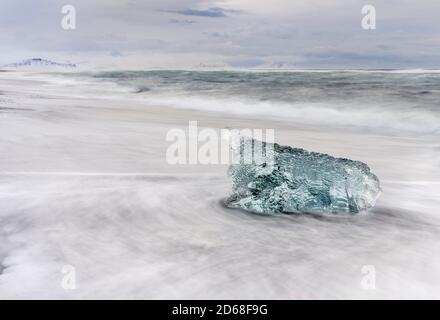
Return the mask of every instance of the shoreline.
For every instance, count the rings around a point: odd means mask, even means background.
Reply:
[[[439,182],[437,139],[427,136],[389,136],[261,120],[241,119],[185,110],[146,106],[129,99],[114,100],[104,92],[99,100],[91,91],[73,92],[40,81],[18,78],[10,82],[5,72],[0,78],[1,100],[4,106],[31,110],[0,111],[0,150],[4,150],[0,164],[0,196],[2,207],[0,214],[0,239],[4,244],[1,253],[0,298],[118,299],[123,298],[146,299],[223,299],[289,299],[434,298],[440,296],[440,259],[432,256],[438,246],[440,221],[437,215],[439,186],[417,182]],[[382,182],[383,193],[374,208],[365,214],[346,217],[293,215],[271,218],[225,208],[220,202],[229,194],[231,186],[225,165],[168,165],[165,160],[166,134],[172,128],[187,129],[189,120],[197,120],[200,128],[274,128],[276,143],[366,162]],[[66,292],[60,285],[63,275],[60,271],[65,264],[76,267],[78,289]],[[366,265],[374,265],[378,275],[377,290],[362,290],[362,268]]]

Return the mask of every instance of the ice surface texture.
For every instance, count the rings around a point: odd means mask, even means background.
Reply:
[[[265,214],[296,213],[339,213],[354,214],[367,209],[373,207],[381,191],[379,180],[365,163],[342,158],[336,158],[326,154],[311,152],[301,149],[261,142],[250,138],[241,138],[239,147],[234,150],[241,156],[239,162],[231,165],[228,172],[233,181],[233,193],[226,201],[226,205],[231,208],[239,208],[256,213]],[[271,161],[244,161],[243,153],[250,144],[266,150],[266,158]]]

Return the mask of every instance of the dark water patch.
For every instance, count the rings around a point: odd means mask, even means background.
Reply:
[[[151,89],[145,86],[141,86],[140,88],[139,86],[135,92],[136,93],[141,93],[151,91]]]

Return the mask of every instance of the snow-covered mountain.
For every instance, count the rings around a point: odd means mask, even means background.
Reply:
[[[295,63],[287,61],[270,61],[268,62],[258,66],[257,68],[260,69],[269,69],[282,70],[286,70],[297,69],[298,67]]]
[[[33,58],[29,59],[23,60],[17,62],[1,66],[3,67],[1,68],[12,69],[36,69],[57,68],[55,69],[62,68],[67,68],[71,69],[76,67],[76,65],[71,63],[60,63],[40,58]]]
[[[287,61],[268,61],[261,64],[251,67],[242,67],[241,69],[252,70],[291,70],[298,69],[298,65],[293,62]],[[204,63],[203,62],[196,65],[191,68],[197,70],[219,70],[240,69],[239,67],[235,67],[228,63],[224,62],[220,62]]]
[[[191,69],[198,70],[221,70],[228,69],[232,68],[226,63],[222,62],[212,62],[210,63],[202,62],[192,67]]]

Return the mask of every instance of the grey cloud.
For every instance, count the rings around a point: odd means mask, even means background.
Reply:
[[[180,15],[194,16],[207,17],[214,18],[227,17],[226,12],[228,10],[225,10],[221,8],[215,7],[217,8],[210,8],[205,10],[185,9],[186,10],[172,11],[175,13],[182,14]]]
[[[173,19],[169,19],[169,23],[182,24],[192,24],[197,22],[193,20],[185,20]]]
[[[72,2],[77,10],[77,29],[73,31],[62,30],[60,23],[62,16],[60,9],[67,2],[63,0],[0,0],[0,11],[5,18],[0,20],[0,64],[12,62],[18,56],[25,58],[37,55],[82,56],[99,65],[101,54],[119,60],[130,60],[133,55],[139,56],[139,61],[149,61],[156,57],[155,63],[167,68],[169,61],[187,61],[191,64],[215,61],[238,66],[256,66],[264,61],[264,65],[289,63],[293,61],[303,67],[321,68],[332,67],[368,67],[389,66],[393,68],[422,67],[440,68],[440,37],[438,33],[440,26],[438,15],[440,4],[439,0],[420,0],[416,3],[411,0],[376,0],[378,25],[375,31],[366,31],[361,28],[361,8],[365,1],[358,0],[274,0],[270,2],[242,0],[124,0],[76,0]],[[122,52],[124,57],[109,54],[109,52]]]
[[[108,54],[113,57],[121,57],[125,56],[124,54],[119,51],[115,50],[112,51]]]

